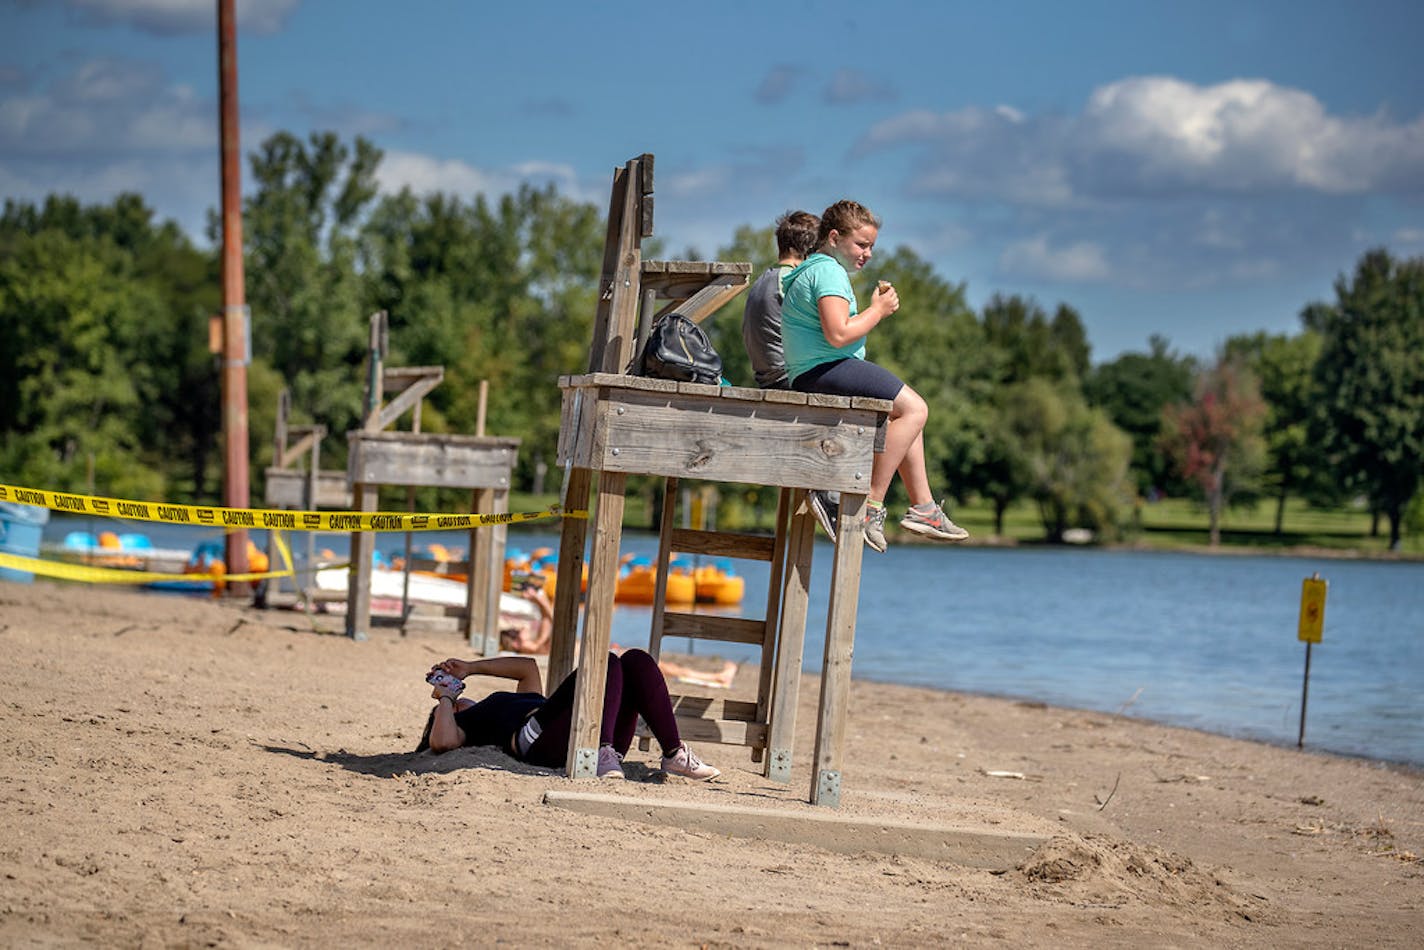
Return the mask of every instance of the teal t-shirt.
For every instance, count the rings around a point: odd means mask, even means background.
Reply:
[[[833,258],[818,251],[783,277],[782,335],[783,349],[789,378],[793,380],[801,374],[818,365],[846,358],[865,358],[864,337],[843,347],[834,347],[826,340],[821,324],[818,306],[819,299],[826,296],[838,296],[848,301],[850,314],[854,316],[859,311],[847,271]]]

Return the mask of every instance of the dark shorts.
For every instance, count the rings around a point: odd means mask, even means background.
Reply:
[[[797,376],[792,383],[792,389],[800,392],[852,396],[865,396],[893,401],[905,384],[892,372],[871,362],[855,358],[847,358],[818,365]]]

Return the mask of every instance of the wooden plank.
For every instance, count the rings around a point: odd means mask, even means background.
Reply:
[[[649,636],[650,652],[654,658],[660,657],[666,613],[666,578],[673,548],[672,541],[679,481],[668,477],[665,481],[659,523],[659,548],[657,562],[658,582],[652,607],[651,627]]]
[[[348,570],[348,587],[346,627],[346,635],[357,641],[367,640],[370,622],[372,554],[374,550],[374,532],[352,532],[350,538],[351,565]],[[353,510],[365,512],[376,511],[378,499],[376,486],[353,485]]]
[[[738,617],[665,611],[662,636],[761,645],[765,628],[762,621]]]
[[[676,391],[679,395],[698,396],[706,398],[720,398],[722,387],[718,384],[713,384],[678,381],[676,385]]]
[[[383,367],[383,388],[386,395],[398,393],[420,380],[430,380],[434,386],[444,379],[444,367],[440,365],[429,366],[393,367]]]
[[[698,554],[719,557],[730,557],[761,561],[771,561],[775,541],[773,537],[741,533],[708,531],[693,529],[675,529],[671,531],[670,550],[687,554]]]
[[[603,260],[598,287],[599,295],[594,317],[588,367],[590,372],[603,371],[605,363],[605,352],[609,344],[609,327],[614,283],[616,279],[620,257],[620,238],[625,210],[629,197],[628,179],[629,165],[614,169],[606,229]]]
[[[688,296],[676,309],[681,313],[698,324],[716,312],[724,305],[734,299],[747,288],[747,280],[742,277],[723,277],[715,280]]]
[[[865,543],[852,526],[861,524],[866,496],[842,492],[841,512],[831,585],[831,598],[828,611],[810,799],[811,803],[835,807],[840,804],[841,771],[862,558]]]
[[[620,214],[610,294],[606,344],[600,365],[590,367],[610,373],[621,372],[631,359],[636,330],[636,316],[641,294],[640,287],[641,258],[640,207],[642,196],[636,187],[624,188],[624,199]],[[634,159],[627,164],[626,177],[635,182],[640,172],[639,159]]]
[[[381,429],[387,429],[392,425],[406,412],[418,406],[422,399],[438,386],[440,379],[421,379],[414,382],[381,409],[377,423]]]
[[[309,430],[299,436],[295,442],[282,448],[278,454],[275,469],[288,469],[299,459],[309,454],[313,446],[326,436],[326,430],[323,425],[313,427],[301,427]],[[293,427],[288,430],[288,434],[294,434],[299,431],[298,427]]]
[[[680,717],[751,722],[757,722],[757,703],[728,698],[686,694],[670,695],[674,712]]]
[[[573,669],[577,639],[585,545],[589,521],[581,518],[563,518],[561,528],[561,537],[557,566],[551,646],[544,695],[551,695],[553,691]],[[588,469],[574,468],[570,472],[560,501],[566,509],[587,508],[592,474]]]
[[[677,720],[680,737],[690,742],[711,743],[730,745],[750,746],[764,744],[766,729],[762,724],[731,720],[717,720],[678,716]]]
[[[619,391],[675,391],[679,384],[674,381],[617,373],[592,373],[561,378],[560,386],[567,391],[579,389],[594,390],[603,398],[614,396]],[[738,390],[749,404],[767,401],[768,391],[743,387]],[[832,399],[840,399],[842,408],[850,409],[850,399],[846,397],[825,397]],[[807,394],[796,394],[801,396],[800,403],[805,404]],[[725,387],[711,387],[720,390]],[[769,401],[786,401],[778,399]]]
[[[806,487],[855,492],[868,486],[873,458],[874,419],[850,409],[841,410],[726,399],[681,392],[671,396],[621,388],[598,402],[592,424],[581,427],[576,445],[566,446],[575,465],[598,470],[776,486]]]
[[[809,402],[807,394],[792,390],[761,390],[762,398],[768,402],[798,405],[805,405]],[[736,386],[731,388],[739,391],[729,394],[736,398],[741,398],[741,393]]]
[[[598,478],[594,533],[591,546],[589,584],[586,601],[583,633],[565,774],[572,778],[592,778],[595,774],[616,583],[626,480],[623,474],[604,472]]]
[[[764,614],[764,635],[758,667],[758,720],[770,723],[772,714],[776,683],[774,677],[776,659],[779,653],[781,606],[789,545],[788,517],[794,500],[802,489],[781,488],[779,492],[775,517],[775,535],[768,579],[767,596]],[[766,747],[757,747],[752,750],[753,762],[763,762]],[[770,762],[763,766],[764,774],[770,775]],[[785,757],[789,774],[790,751]]]
[[[731,835],[761,842],[772,840],[800,848],[815,848],[853,855],[870,852],[898,855],[944,865],[986,869],[995,872],[1009,871],[1021,865],[1050,838],[1046,833],[1020,834],[989,825],[946,825],[878,816],[852,817],[832,813],[750,807],[738,804],[691,802],[637,795],[551,790],[544,794],[544,804],[596,817],[626,820],[719,837]]]
[[[645,278],[658,282],[672,280],[679,280],[686,277],[750,276],[754,267],[748,262],[697,261],[675,260],[645,260],[642,265],[642,271]]]
[[[469,644],[483,655],[491,655],[498,652],[499,599],[503,581],[504,553],[507,527],[503,524],[471,529],[468,535],[467,550],[471,551],[471,567],[467,575],[467,598],[468,610],[463,630]],[[485,488],[474,489],[472,500],[472,512],[501,514],[508,511],[508,491]]]
[[[264,503],[269,507],[299,510],[307,510],[308,472],[268,468],[265,473]],[[345,471],[324,471],[318,473],[315,508],[350,510],[352,505],[352,495]]]
[[[765,717],[769,724],[768,746],[764,773],[768,780],[790,782],[800,680],[804,659],[805,624],[808,613],[814,548],[814,517],[809,513],[805,490],[797,490],[788,497],[783,493],[784,510],[778,512],[785,519],[787,542],[781,610],[778,622],[774,663],[763,660],[764,667],[774,667],[772,681],[761,689],[760,696],[770,695],[770,705]]]
[[[517,457],[518,439],[441,435],[421,433],[383,432],[379,433],[351,433],[348,439],[351,447],[350,468],[354,481],[369,484],[468,488],[508,488]]]
[[[735,400],[741,402],[752,401],[748,398],[753,394],[763,392],[762,390],[738,386],[719,386],[718,393],[718,398]],[[754,401],[767,402],[775,402],[776,400],[757,399]]]

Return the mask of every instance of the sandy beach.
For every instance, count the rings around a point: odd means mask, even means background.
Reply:
[[[775,947],[788,946],[1257,947],[1419,946],[1424,922],[1424,772],[1241,741],[1101,713],[855,681],[840,809],[807,805],[817,682],[803,682],[792,784],[768,782],[742,747],[698,746],[724,774],[710,785],[660,777],[653,752],[632,751],[627,782],[570,781],[487,750],[411,754],[430,703],[422,675],[434,660],[469,653],[455,633],[378,631],[356,644],[298,612],[256,611],[241,604],[43,582],[0,585],[3,780],[0,784],[0,946],[215,946],[452,945]],[[610,795],[621,814],[691,808],[702,816],[694,828],[589,814],[546,802],[547,792]],[[947,828],[1025,847],[1004,866],[921,846]],[[767,812],[766,833],[746,836],[732,814]],[[731,693],[749,692],[756,671],[742,668]],[[911,829],[900,848],[882,829]],[[481,696],[495,684],[472,680],[469,695]]]

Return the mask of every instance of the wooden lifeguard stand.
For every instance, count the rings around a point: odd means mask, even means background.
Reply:
[[[346,472],[341,470],[321,471],[320,466],[321,443],[327,434],[327,428],[320,424],[296,426],[290,424],[291,397],[285,386],[279,393],[274,439],[274,461],[265,473],[264,502],[269,508],[312,511],[320,509],[349,510],[352,500]],[[313,601],[311,584],[298,579],[293,582],[306,610],[310,611]],[[314,564],[314,533],[305,531],[306,563],[309,570]],[[270,564],[278,564],[273,533],[269,531],[268,554]]]
[[[770,779],[789,781],[812,557],[814,520],[805,502],[808,488],[841,491],[841,510],[830,594],[810,802],[829,806],[840,803],[840,766],[863,543],[861,521],[874,452],[882,443],[891,402],[683,383],[620,375],[633,353],[636,326],[647,327],[656,314],[674,309],[698,321],[746,287],[750,264],[642,261],[641,240],[652,233],[653,156],[644,154],[615,171],[599,298],[587,375],[560,378],[563,395],[558,461],[565,467],[564,507],[579,510],[593,492],[593,531],[573,727],[566,766],[571,778],[594,776],[627,475],[640,474],[667,478],[651,643],[655,651],[664,635],[760,646],[761,674],[755,704],[675,697],[680,730],[686,738],[749,746]],[[766,614],[761,620],[670,612],[664,598],[668,564],[672,551],[764,560],[772,565]],[[673,528],[678,478],[775,486],[781,489],[775,537]],[[552,689],[573,667],[580,579],[588,521],[568,517],[563,523],[548,685]]]
[[[421,433],[418,428],[420,401],[443,380],[443,367],[386,367],[387,315],[382,310],[372,316],[363,428],[347,433],[349,448],[348,468],[353,510],[378,511],[378,489],[383,485],[472,489],[472,513],[507,513],[508,495],[519,444],[519,438]],[[462,615],[463,631],[473,649],[487,656],[498,651],[498,602],[502,585],[506,526],[500,525],[470,530],[466,609]],[[355,639],[364,639],[370,622],[372,558],[375,538],[371,532],[353,532],[346,632]],[[414,413],[413,431],[387,431],[407,410]]]

